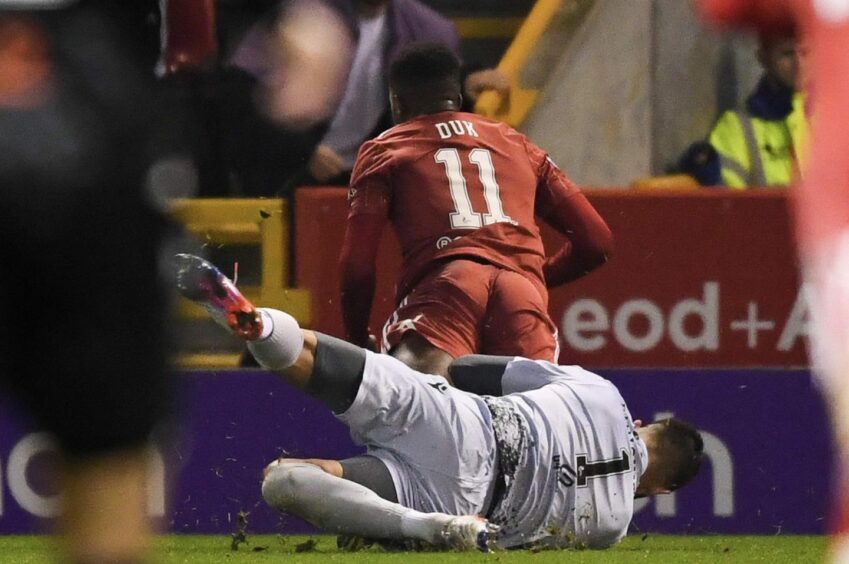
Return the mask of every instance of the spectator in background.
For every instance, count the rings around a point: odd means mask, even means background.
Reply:
[[[786,27],[763,32],[759,36],[759,46],[757,56],[764,73],[755,90],[747,99],[744,108],[724,112],[711,132],[708,141],[694,144],[682,158],[681,169],[693,175],[703,185],[720,185],[735,189],[769,186],[789,186],[804,159],[808,133],[808,123],[805,111],[805,95],[802,89],[802,53],[793,29]]]
[[[459,54],[460,40],[451,22],[417,0],[296,0],[282,5],[270,19],[253,26],[230,59],[232,73],[228,83],[237,90],[227,99],[225,146],[243,195],[286,195],[296,184],[347,184],[360,144],[391,125],[386,79],[388,66],[402,48],[415,41],[434,41],[447,45],[455,54]],[[464,81],[467,107],[471,107],[478,94],[488,88],[507,94],[508,80],[495,70],[489,69],[466,74]],[[291,49],[293,35],[303,35],[304,24],[292,25],[291,21],[326,10],[332,14],[321,27],[326,36],[311,38],[312,45],[302,42],[299,48]],[[298,65],[298,58],[324,52],[324,65]],[[313,104],[299,113],[292,109],[293,104],[301,107],[305,100]],[[314,75],[317,67],[326,74],[317,81]],[[253,100],[260,101],[259,108],[254,107]]]

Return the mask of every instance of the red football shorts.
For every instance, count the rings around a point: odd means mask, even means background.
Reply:
[[[453,260],[436,268],[423,278],[401,302],[383,327],[382,351],[388,352],[398,343],[407,331],[415,331],[434,346],[455,357],[471,354],[483,354],[519,356],[556,362],[559,353],[557,331],[547,312],[547,295],[542,295],[536,285],[521,274],[494,266],[467,260]]]

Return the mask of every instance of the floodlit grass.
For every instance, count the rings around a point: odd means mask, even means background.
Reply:
[[[340,562],[355,564],[377,563],[394,564],[437,561],[441,564],[481,562],[502,563],[602,563],[606,564],[648,562],[652,564],[729,563],[769,562],[775,564],[822,563],[826,548],[826,538],[817,536],[667,536],[653,535],[629,537],[615,548],[605,551],[514,551],[489,554],[471,553],[387,553],[377,549],[369,549],[353,553],[345,553],[337,551],[334,537],[324,536],[311,537],[262,535],[252,536],[235,551],[231,550],[231,538],[224,536],[204,536],[170,535],[158,539],[157,562],[170,563],[204,564],[222,562],[237,564],[283,562],[287,563]],[[51,562],[55,544],[50,538],[41,536],[0,536],[0,562],[22,564]]]

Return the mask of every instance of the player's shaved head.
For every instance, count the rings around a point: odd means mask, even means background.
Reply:
[[[689,482],[697,475],[701,464],[704,445],[701,435],[695,427],[677,418],[671,417],[654,422],[640,430],[649,452],[649,465],[640,481],[637,493],[638,497],[659,493],[675,491]]]
[[[442,44],[434,43],[415,43],[404,49],[391,66],[389,75],[390,97],[395,122],[402,122],[417,116],[449,110],[459,110],[462,103],[460,62],[451,50]]]
[[[666,486],[669,490],[673,491],[685,485],[695,477],[699,470],[701,463],[703,451],[703,439],[695,427],[677,418],[669,418],[655,422],[658,450],[667,461]]]

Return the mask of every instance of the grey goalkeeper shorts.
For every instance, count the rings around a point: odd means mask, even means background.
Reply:
[[[398,360],[387,355],[368,353],[361,385],[354,402],[348,410],[337,417],[350,427],[354,441],[367,447],[367,454],[380,459],[387,467],[392,477],[400,504],[424,512],[442,512],[452,514],[483,514],[490,504],[497,473],[496,440],[493,432],[490,411],[480,397],[449,386],[446,378],[416,372]]]

